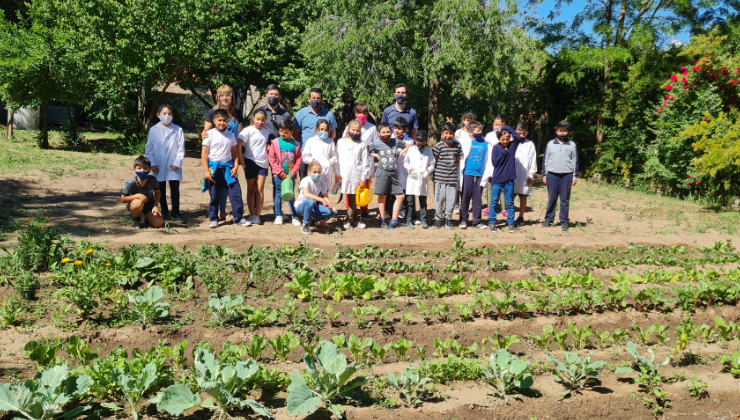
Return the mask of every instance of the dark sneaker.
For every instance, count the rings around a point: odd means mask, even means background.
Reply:
[[[408,220],[405,225],[406,227],[410,229],[414,229],[414,225],[412,221]]]
[[[387,228],[390,229],[390,230],[398,228],[398,221],[397,220],[391,221]]]
[[[481,222],[479,223],[474,227],[481,229],[486,229],[486,227],[487,227],[485,223]]]
[[[163,220],[166,220],[171,218],[171,214],[169,212],[167,213],[162,213],[162,216]]]
[[[140,229],[141,227],[141,223],[140,218],[137,217],[135,218],[132,217],[132,223],[131,228],[134,229]]]
[[[458,227],[461,229],[466,229],[467,227],[467,222],[464,220],[460,222]]]
[[[426,220],[421,220],[420,222],[420,226],[425,229],[429,227],[428,222],[427,224]]]
[[[171,217],[172,219],[179,223],[187,223],[187,219],[182,216],[182,215],[178,213],[175,213],[171,215]]]
[[[435,221],[432,227],[435,229],[441,229],[442,227],[442,221],[440,220],[435,220]]]
[[[562,231],[567,231],[569,230],[569,226],[568,222],[563,222],[562,221],[561,226]]]
[[[381,222],[380,229],[389,229],[389,226],[386,220],[387,219],[382,219]]]
[[[541,226],[544,228],[547,228],[552,226],[552,222],[546,221],[544,221]]]
[[[451,219],[447,219],[445,224],[446,228],[450,229],[454,229],[454,226]]]
[[[508,231],[509,233],[513,233],[517,231],[517,227],[515,225],[512,225],[508,226]]]
[[[516,225],[518,226],[522,226],[524,223],[524,218],[522,217],[518,217],[515,222]]]
[[[497,232],[497,228],[496,228],[495,224],[492,223],[488,225],[488,229],[492,232]]]
[[[307,235],[311,234],[311,231],[308,225],[304,224],[305,225],[302,225],[300,229],[303,234]]]
[[[370,217],[369,212],[361,212],[360,217],[362,219],[369,220],[371,219],[371,215]]]

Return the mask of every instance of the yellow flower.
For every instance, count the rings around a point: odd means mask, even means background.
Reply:
[[[51,220],[50,217],[46,217],[45,220],[48,222]]]
[[[85,252],[85,254],[90,254],[94,252],[94,251],[91,247],[89,250],[88,248]]]
[[[30,222],[31,219],[30,218],[26,218],[25,220],[26,222]]]
[[[83,261],[79,260],[76,261],[72,264],[79,266],[83,265]]]
[[[105,265],[110,266],[112,265],[111,262],[109,262]]]
[[[38,228],[43,228],[43,225],[38,225]]]
[[[6,306],[7,304],[7,302],[2,302],[2,306]]]
[[[63,258],[61,261],[61,263],[67,263],[71,261],[71,259],[69,258]]]

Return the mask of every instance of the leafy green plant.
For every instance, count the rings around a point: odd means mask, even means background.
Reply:
[[[400,392],[402,403],[408,407],[413,407],[421,403],[428,393],[425,389],[426,384],[432,379],[427,377],[421,378],[417,370],[411,366],[407,366],[400,378],[390,372],[386,372],[386,377],[391,384]]]
[[[568,336],[569,332],[567,329],[560,332],[553,332],[553,337],[557,346],[560,350],[565,350],[567,347],[566,340]]]
[[[619,345],[629,338],[629,335],[627,331],[623,331],[619,329],[615,329],[611,339],[616,345]]]
[[[62,364],[62,360],[56,356],[57,351],[59,350],[62,344],[61,342],[45,344],[40,344],[36,341],[29,341],[24,347],[25,353],[23,357],[29,359],[35,363],[37,371],[41,372],[46,366],[54,366]]]
[[[183,340],[182,342],[171,347],[165,346],[161,347],[162,352],[169,357],[172,363],[173,367],[179,370],[183,369],[185,362],[185,350],[189,341]]]
[[[247,349],[247,353],[250,357],[256,361],[260,361],[259,360],[265,348],[266,344],[265,339],[258,335],[254,334],[248,344]]]
[[[277,360],[281,361],[285,361],[287,356],[293,349],[299,345],[300,341],[298,337],[293,335],[290,331],[275,338],[271,338],[268,342],[274,353]]]
[[[313,280],[314,276],[313,272],[300,270],[296,272],[292,281],[284,285],[291,295],[307,302],[313,300],[314,287],[318,286],[317,282]]]
[[[554,365],[555,369],[552,370],[554,380],[559,383],[563,384],[567,389],[561,396],[561,400],[567,397],[571,396],[572,392],[580,393],[580,390],[587,386],[598,383],[597,379],[598,375],[597,369],[607,363],[602,361],[591,362],[592,353],[582,360],[577,354],[565,351],[563,353],[564,362],[562,362],[550,354],[546,354],[547,360]]]
[[[69,356],[73,358],[79,365],[86,365],[99,356],[95,353],[92,353],[90,345],[85,343],[81,338],[74,336],[69,337],[68,341],[65,347]]]
[[[401,361],[406,359],[406,354],[411,348],[413,343],[409,340],[402,337],[400,337],[396,343],[391,343],[391,348],[395,351],[397,359]]]
[[[636,381],[646,387],[649,392],[655,388],[659,387],[662,382],[662,378],[658,372],[658,368],[668,365],[670,358],[668,357],[662,362],[655,364],[655,353],[652,349],[648,349],[650,356],[649,358],[638,353],[635,344],[630,341],[627,346],[627,350],[634,360],[634,365],[639,371],[638,377]],[[631,367],[623,367],[615,370],[615,374],[629,374],[636,371]]]
[[[196,407],[200,407],[216,411],[220,418],[224,415],[231,417],[228,412],[235,409],[251,408],[255,413],[270,418],[270,413],[263,405],[252,399],[243,399],[237,396],[242,392],[248,380],[256,375],[259,370],[258,363],[251,359],[246,362],[240,361],[235,364],[230,364],[217,361],[215,357],[210,351],[201,348],[196,350],[194,365],[198,373],[196,380],[199,391],[207,393],[211,397],[201,402],[200,396],[192,391],[187,385],[181,384],[169,386],[148,402],[156,404],[159,412],[163,411],[175,416]]]
[[[568,325],[568,330],[573,334],[572,339],[573,347],[578,350],[582,350],[591,345],[591,341],[592,332],[588,324],[580,328],[575,328],[575,322],[570,321]]]
[[[733,336],[737,331],[737,326],[734,322],[730,321],[731,322],[727,322],[721,317],[716,315],[715,320],[715,326],[720,336],[723,340],[727,341],[731,340]]]
[[[242,323],[246,326],[250,326],[254,328],[259,328],[275,322],[278,316],[278,312],[272,309],[268,306],[261,308],[257,308],[245,305],[240,308],[240,310],[244,318]],[[306,320],[310,323],[312,323],[318,313],[314,312],[314,319],[310,319],[306,316]]]
[[[379,345],[377,342],[372,343],[371,351],[376,362],[380,363],[384,363],[388,352],[391,348],[391,343],[389,343],[384,346]]]
[[[553,335],[555,331],[552,325],[547,324],[543,326],[543,335],[541,336],[534,334],[533,333],[533,337],[538,347],[543,350],[547,350],[552,340]]]
[[[444,341],[440,340],[437,336],[435,339],[433,343],[434,348],[438,351],[434,353],[435,356],[440,357],[444,357],[447,351],[450,347],[450,339],[448,338]]]
[[[600,334],[596,334],[596,337],[598,341],[599,348],[605,348],[605,344],[610,335],[608,331],[605,331]]]
[[[664,326],[656,323],[652,326],[655,328],[655,332],[657,340],[660,345],[665,345],[666,342],[669,338],[667,334],[670,327],[671,326]]]
[[[20,384],[0,384],[0,411],[15,412],[30,420],[46,420],[56,418],[73,418],[90,409],[91,405],[78,406],[69,410],[63,408],[70,402],[81,398],[87,393],[92,379],[86,375],[71,376],[67,365],[59,365],[38,373],[34,377]]]
[[[354,358],[355,362],[360,363],[364,362],[368,350],[372,351],[372,349],[375,343],[371,338],[367,337],[361,339],[354,335],[350,335],[346,343],[346,347],[350,352]],[[383,360],[378,359],[379,362]]]
[[[323,341],[317,348],[313,355],[306,355],[304,359],[308,375],[311,380],[310,385],[299,372],[291,372],[291,383],[288,387],[287,406],[288,412],[292,415],[300,415],[304,416],[315,412],[318,406],[323,404],[338,418],[342,419],[343,409],[335,403],[338,398],[352,399],[355,389],[362,386],[372,378],[359,376],[351,379],[360,368],[353,365],[348,365],[345,356],[337,351],[337,347],[333,342]]]
[[[520,360],[505,349],[501,349],[490,356],[489,362],[489,366],[481,366],[483,372],[489,384],[498,392],[499,396],[509,404],[509,397],[521,399],[521,395],[513,393],[514,391],[528,389],[533,385],[533,378],[529,371],[529,362]]]
[[[474,308],[475,302],[470,302],[468,303],[455,303],[457,310],[458,315],[460,316],[463,321],[472,321],[474,312]]]
[[[692,378],[691,383],[684,386],[683,389],[687,390],[691,396],[700,400],[704,398],[708,395],[707,388],[707,383],[698,378]]]
[[[47,226],[44,222],[37,220],[33,220],[27,219],[25,227],[18,237],[13,252],[12,256],[16,263],[21,269],[36,272],[44,270],[54,262],[60,261],[63,257],[71,240],[71,236],[69,235],[62,237],[56,228]],[[5,252],[8,252],[6,248],[2,247]]]
[[[714,327],[706,324],[703,324],[698,327],[699,334],[701,335],[705,345],[713,341],[716,334],[714,331]]]
[[[721,362],[723,366],[720,372],[726,372],[730,373],[736,377],[740,377],[740,352],[734,352],[730,355],[726,354],[722,356]]]
[[[217,325],[222,326],[231,321],[237,316],[237,310],[244,300],[242,295],[226,296],[219,298],[217,294],[211,294],[208,299],[208,304],[212,314],[211,322]]]
[[[37,275],[30,271],[28,271],[20,275],[13,285],[15,290],[23,299],[28,300],[32,300],[36,298],[36,293],[40,287],[40,283]]]
[[[342,315],[342,311],[334,311],[331,305],[327,305],[325,312],[326,313],[326,317],[329,322],[329,325],[333,328],[337,326],[338,324],[338,318]]]
[[[132,377],[128,375],[120,368],[113,369],[110,373],[112,379],[120,388],[126,400],[129,404],[134,420],[138,420],[139,417],[138,408],[143,396],[158,379],[157,366],[153,363],[148,363],[140,373],[139,377]],[[104,407],[117,411],[123,409],[112,403],[102,403]]]
[[[8,301],[4,302],[0,305],[0,329],[3,329],[20,324],[22,315],[26,310],[26,306],[18,303],[12,299],[8,299]]]
[[[636,324],[630,326],[636,333],[635,339],[637,340],[639,344],[646,345],[648,344],[651,334],[655,332],[656,327],[655,324],[645,329]]]
[[[133,319],[142,323],[143,328],[146,328],[158,319],[168,317],[170,304],[160,300],[165,296],[164,291],[161,287],[154,285],[144,292],[129,292],[128,297],[132,310]]]

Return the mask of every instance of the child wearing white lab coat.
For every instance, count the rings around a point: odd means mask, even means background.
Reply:
[[[151,161],[151,169],[159,183],[161,192],[159,205],[163,218],[170,218],[184,224],[187,220],[180,214],[180,205],[179,186],[182,179],[182,164],[185,152],[184,137],[183,130],[178,126],[172,123],[173,116],[172,107],[168,104],[160,104],[157,113],[160,122],[150,129],[144,155]],[[166,190],[168,182],[171,192],[170,196],[172,211],[168,208]]]
[[[363,103],[357,103],[354,108],[355,117],[361,125],[361,140],[369,146],[375,141],[379,139],[379,135],[378,128],[373,124],[368,121],[369,114],[369,109],[367,105]],[[370,178],[375,179],[375,164],[374,159],[371,159],[370,166]],[[368,208],[365,206],[360,208],[361,218],[366,218],[368,213]],[[348,127],[344,131],[343,137],[347,137],[347,133]],[[349,202],[347,202],[347,208],[349,211]]]
[[[355,222],[354,226],[362,230],[367,226],[360,220],[357,208],[355,195],[359,185],[364,185],[368,186],[370,182],[370,157],[367,144],[362,141],[361,136],[361,124],[356,120],[352,120],[348,126],[347,136],[340,139],[337,144],[337,150],[339,161],[340,172],[342,179],[341,192],[346,195],[350,208],[347,213],[348,218],[344,225],[344,229],[349,229]]]
[[[332,173],[337,183],[340,177],[339,157],[338,156],[337,147],[329,136],[330,125],[327,119],[318,119],[316,126],[316,135],[307,140],[302,151],[302,161],[307,164],[316,161],[321,165],[322,175],[322,179],[328,188],[333,185],[332,180]]]
[[[514,185],[514,194],[519,197],[519,215],[515,222],[521,225],[524,221],[524,214],[526,210],[527,202],[528,198],[531,194],[531,187],[534,175],[537,171],[537,157],[535,144],[530,140],[525,137],[528,135],[528,124],[521,122],[517,125],[516,130],[525,140],[519,144],[515,155],[516,165],[516,177]]]
[[[406,183],[407,227],[412,228],[414,224],[419,224],[423,229],[429,227],[426,221],[427,201],[429,177],[434,170],[435,161],[432,150],[427,145],[428,137],[426,131],[422,130],[418,130],[415,136],[415,141],[416,147],[411,147],[405,155],[404,159],[403,166],[408,173]],[[415,211],[417,196],[419,200],[418,220],[412,222],[412,218]]]

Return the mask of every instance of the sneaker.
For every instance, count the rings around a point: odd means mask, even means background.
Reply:
[[[218,227],[218,220],[212,220],[211,222],[210,220],[209,228],[214,228]]]
[[[414,225],[418,226],[422,224],[423,223],[419,220],[414,220],[413,223]]]
[[[454,226],[451,219],[447,219],[445,224],[446,228],[453,230],[454,228]]]
[[[389,229],[389,226],[386,219],[383,219],[381,220],[380,229]]]
[[[302,224],[301,220],[295,217],[294,216],[292,219],[292,224],[297,227],[301,226]]]
[[[410,229],[414,229],[414,225],[410,220],[406,222],[405,226]]]
[[[517,231],[517,227],[514,225],[509,225],[508,227],[508,231],[509,233],[513,233]]]
[[[261,221],[260,218],[255,215],[251,215],[250,217],[249,215],[249,220],[252,224],[257,225],[261,225]]]
[[[367,220],[371,219],[371,215],[370,217],[369,212],[365,211],[367,212],[362,212],[360,213],[360,217],[361,219],[365,219]]]
[[[233,224],[237,224],[243,227],[248,227],[252,225],[252,224],[247,218],[243,218],[239,220],[239,222]]]
[[[552,222],[546,221],[544,221],[541,226],[544,228],[547,228],[552,226]]]
[[[497,232],[497,229],[494,223],[490,223],[488,226],[488,229],[492,232]]]
[[[459,224],[458,228],[459,227],[461,229],[466,229],[467,227],[467,222],[464,220],[462,220]]]
[[[329,227],[329,225],[327,221],[323,220],[321,220],[318,224],[319,227]]]
[[[351,222],[348,220],[344,222],[343,227],[345,230],[349,230],[351,227]]]
[[[390,230],[398,228],[398,222],[396,219],[395,221],[391,221],[388,227]]]
[[[459,205],[455,205],[453,209],[453,214],[459,214],[460,210],[460,206]]]
[[[518,226],[520,226],[524,224],[524,218],[520,216],[516,219],[515,224]]]
[[[567,231],[569,230],[569,226],[568,222],[563,222],[562,221],[561,226],[562,231]]]
[[[442,227],[442,221],[440,220],[435,220],[435,221],[432,227],[435,229],[441,229]]]
[[[405,210],[401,210],[399,213],[399,214],[398,218],[401,219],[405,219],[406,217],[406,212]]]
[[[132,217],[132,223],[131,228],[134,229],[140,229],[141,227],[141,222],[139,217],[135,217],[137,218]]]
[[[486,229],[486,227],[487,227],[485,223],[481,222],[479,223],[474,227],[481,229]]]
[[[489,210],[490,209],[486,208],[482,211],[482,215],[484,216],[488,216],[489,214]]]
[[[428,223],[424,220],[421,220],[420,222],[420,226],[425,229],[429,227]]]
[[[283,225],[283,216],[279,215],[275,217],[274,224],[277,225]]]
[[[300,228],[301,232],[306,235],[312,234],[311,233],[310,229],[308,225],[302,225]]]
[[[359,221],[356,226],[359,229],[364,229],[366,228],[366,224],[364,222],[360,221]]]
[[[171,219],[172,219],[179,223],[187,223],[187,219],[184,217],[179,213],[175,213],[171,215]]]

